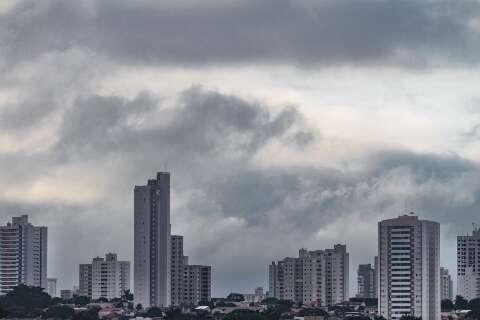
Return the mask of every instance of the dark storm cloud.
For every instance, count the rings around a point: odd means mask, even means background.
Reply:
[[[231,290],[244,291],[266,282],[266,267],[271,260],[294,254],[300,246],[313,245],[312,249],[323,248],[330,245],[317,240],[317,233],[340,220],[357,215],[364,221],[371,221],[373,236],[379,216],[391,217],[405,212],[405,201],[424,218],[434,219],[449,227],[450,236],[469,228],[466,224],[475,220],[480,209],[480,171],[478,165],[454,155],[417,154],[406,151],[389,151],[369,155],[361,161],[370,164],[363,170],[334,170],[308,165],[261,166],[253,160],[271,141],[297,151],[323,141],[295,107],[273,108],[257,102],[196,87],[183,92],[170,107],[161,98],[148,92],[134,97],[87,95],[74,100],[73,104],[58,111],[63,115],[56,144],[46,153],[29,157],[14,154],[0,158],[1,165],[12,169],[1,172],[3,182],[35,181],[50,170],[60,167],[82,167],[85,175],[98,175],[111,181],[103,198],[90,200],[74,205],[57,201],[53,204],[39,200],[21,203],[17,200],[0,202],[0,210],[8,214],[31,213],[33,221],[50,226],[52,260],[50,261],[52,276],[59,276],[64,284],[74,284],[77,264],[108,251],[116,251],[126,259],[131,258],[132,186],[143,183],[166,163],[172,174],[172,229],[184,232],[187,252],[196,263],[208,263],[214,265],[215,295],[221,295]],[[356,239],[355,235],[342,236],[335,241],[346,241],[352,248],[362,241],[362,252],[351,252],[353,271],[355,262],[375,254],[375,239]],[[75,186],[76,180],[65,174],[64,179]],[[98,165],[107,166],[105,171],[95,170]],[[299,135],[307,137],[292,145]],[[252,248],[261,251],[261,255],[252,253]]]
[[[282,63],[325,66],[340,64],[363,65],[428,66],[438,63],[451,64],[478,63],[480,36],[473,19],[480,14],[480,5],[473,1],[401,1],[369,0],[361,1],[329,0],[316,2],[281,0],[222,2],[221,6],[215,1],[139,1],[91,1],[75,2],[53,1],[24,1],[3,15],[0,24],[0,35],[4,50],[4,55],[9,63],[27,60],[49,52],[60,52],[76,47],[97,52],[124,63],[139,64],[212,65],[219,64]]]

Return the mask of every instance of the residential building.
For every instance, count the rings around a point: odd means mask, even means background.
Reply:
[[[135,186],[134,191],[134,290],[135,304],[140,304],[144,307],[149,307],[153,306],[162,307],[166,307],[170,305],[171,301],[170,293],[171,279],[171,261],[170,245],[171,237],[170,214],[170,174],[167,172],[158,172],[156,179],[149,179],[146,185],[142,186]]]
[[[420,317],[424,320],[440,320],[440,267],[439,263],[440,255],[440,225],[436,222],[421,220],[412,213],[397,218],[385,220],[378,223],[379,281],[379,314],[387,319],[400,319],[402,315],[409,315]]]
[[[376,298],[376,271],[375,267],[370,264],[359,264],[357,271],[357,298]]]
[[[440,284],[441,296],[441,300],[453,300],[453,282],[448,270],[447,268],[441,267],[440,270],[441,283]]]
[[[193,265],[189,265],[189,261],[188,256],[184,256],[183,245],[183,236],[177,235],[171,235],[171,242],[171,305],[178,306],[195,306],[201,301],[207,301],[211,299],[211,266]]]
[[[197,306],[199,302],[204,301],[209,301],[211,298],[211,267],[202,265],[184,265],[184,274],[185,280],[183,293],[184,291],[183,304]]]
[[[469,300],[480,297],[480,229],[475,227],[474,226],[472,234],[457,236],[457,294],[460,295]]]
[[[171,304],[175,306],[179,306],[183,303],[185,286],[185,281],[184,268],[185,264],[188,264],[188,258],[184,256],[183,251],[183,236],[177,235],[172,235],[171,238]]]
[[[25,284],[31,286],[41,287],[46,289],[48,285],[47,280],[47,227],[41,226],[35,226],[29,223],[27,214],[21,216],[12,218],[12,222],[7,223],[5,226],[0,226],[0,294],[6,294],[19,284]]]
[[[79,270],[80,273],[78,291],[79,295],[85,296],[93,299],[108,298],[106,299],[121,298],[125,290],[130,290],[130,261],[118,261],[116,253],[106,253],[105,258],[99,257],[94,257],[91,264],[81,264]]]
[[[265,299],[266,297],[265,293],[264,295],[263,287],[257,287],[254,291],[254,293],[249,293],[243,294],[244,298],[244,301],[251,303],[259,303]]]
[[[338,244],[332,249],[309,251],[305,249],[299,249],[299,258],[293,258],[289,257],[277,262],[273,262],[269,267],[269,296],[284,300],[289,300],[309,305],[326,306],[330,306],[344,301],[348,299],[349,290],[348,286],[349,278],[349,255],[346,250],[346,246]]]
[[[90,298],[92,297],[92,265],[91,263],[89,264],[80,264],[79,267],[79,296],[82,296]]]
[[[57,279],[55,278],[47,278],[47,293],[52,297],[57,297]]]

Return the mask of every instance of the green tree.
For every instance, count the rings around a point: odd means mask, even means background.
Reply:
[[[130,290],[126,290],[123,292],[122,299],[125,301],[132,301],[134,300],[134,296],[133,293],[130,292]]]
[[[451,300],[447,299],[445,299],[441,301],[441,310],[445,312],[446,312],[450,311],[454,309],[454,304]]]
[[[90,298],[83,296],[74,296],[73,301],[74,304],[80,306],[84,306],[90,303]]]
[[[476,298],[471,300],[470,300],[468,304],[468,309],[471,310],[475,312],[479,312],[480,314],[480,298]]]
[[[468,307],[468,300],[463,297],[459,295],[458,294],[455,298],[454,306],[455,310],[466,310]]]
[[[67,306],[63,305],[57,305],[49,307],[45,313],[44,318],[64,319],[68,319],[72,318],[74,314],[74,310],[71,308]]]
[[[1,307],[0,308],[0,319],[5,318],[7,317],[9,313],[8,310]]]
[[[0,297],[0,307],[7,311],[9,313],[9,317],[21,318],[34,317],[39,315],[43,309],[47,308],[53,304],[52,298],[39,287],[32,287],[21,284],[5,295]]]
[[[147,310],[146,315],[148,317],[159,317],[163,316],[163,312],[161,308],[157,307],[151,307]]]
[[[137,312],[138,311],[141,311],[143,308],[142,304],[137,304],[135,308]]]
[[[387,320],[382,316],[376,316],[375,315],[374,320]]]
[[[258,312],[252,310],[244,309],[239,309],[231,312],[226,315],[225,314],[224,320],[266,320],[265,316]]]

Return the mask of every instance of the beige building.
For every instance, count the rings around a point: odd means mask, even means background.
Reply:
[[[480,297],[480,229],[475,227],[471,235],[469,234],[461,236],[457,236],[457,294],[460,295],[469,300]]]
[[[347,253],[345,245],[338,244],[332,249],[309,251],[303,249],[299,250],[299,258],[293,258],[289,257],[277,262],[272,262],[269,268],[269,296],[284,300],[289,300],[297,302],[301,302],[308,305],[325,306],[330,306],[348,300],[349,294],[349,254]]]

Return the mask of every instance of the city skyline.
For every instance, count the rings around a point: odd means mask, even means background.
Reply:
[[[184,235],[185,251],[196,264],[213,266],[213,296],[224,296],[231,291],[250,292],[260,285],[266,288],[265,267],[280,258],[295,255],[300,247],[316,250],[344,242],[350,254],[350,295],[356,294],[356,266],[371,263],[376,253],[376,222],[413,211],[422,219],[441,223],[441,264],[456,278],[456,236],[472,232],[471,223],[480,223],[480,96],[478,90],[480,70],[480,5],[478,1],[302,0],[225,0],[220,6],[217,0],[68,1],[0,0],[0,173],[0,210],[2,218],[27,214],[34,225],[48,225],[48,276],[58,279],[57,291],[76,285],[78,264],[112,251],[133,264],[133,185],[143,185],[156,171],[171,171],[171,234]]]

